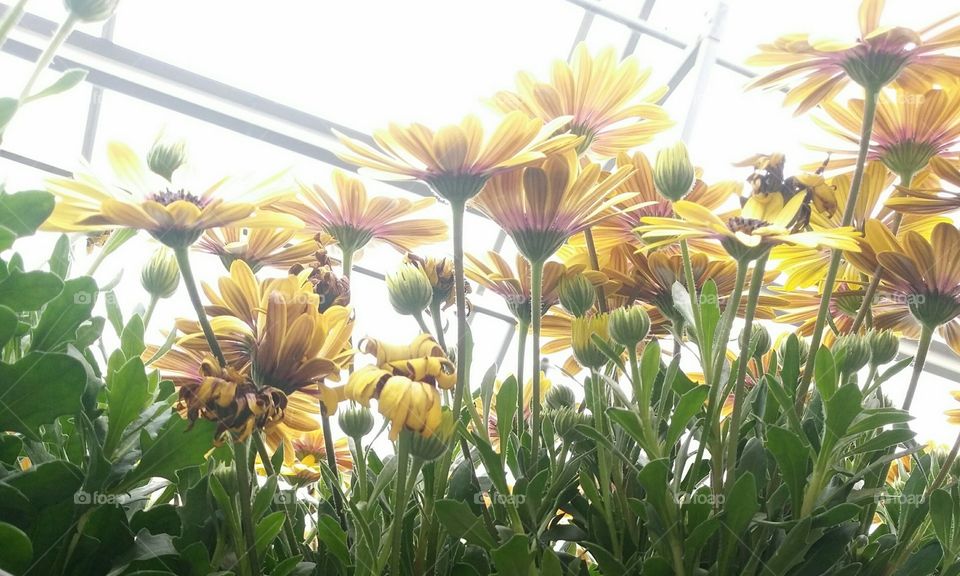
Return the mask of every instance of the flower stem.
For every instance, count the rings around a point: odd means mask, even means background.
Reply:
[[[599,272],[599,261],[591,228],[587,227],[583,232],[588,253],[589,262],[593,270]],[[602,313],[607,312],[607,303],[605,291],[603,286],[596,286],[598,310]]]
[[[519,321],[517,329],[518,348],[517,349],[517,372],[516,376],[517,380],[518,398],[517,429],[518,436],[522,436],[525,424],[524,407],[524,374],[525,352],[527,337],[529,330],[529,323],[525,321]]]
[[[142,318],[144,329],[146,331],[151,319],[159,299],[157,295],[151,295],[150,300],[144,314]]]
[[[918,343],[918,347],[914,362],[913,370],[906,395],[902,407],[903,410],[909,410],[911,406],[918,382],[923,370],[927,354],[932,341],[933,329],[927,325],[923,325],[921,329],[921,334]]]
[[[418,326],[422,333],[427,334],[431,334],[430,330],[425,321],[422,312],[416,312],[413,316],[417,322]]]
[[[407,500],[406,488],[408,480],[407,471],[409,456],[409,431],[403,430],[398,439],[396,483],[393,516],[391,521],[390,568],[389,574],[397,575],[401,574],[400,569],[402,526]]]
[[[753,322],[763,281],[768,252],[759,258],[755,264],[748,297],[745,315],[745,323],[741,339],[741,351],[734,393],[734,403],[729,422],[728,430],[726,472],[726,481],[728,486],[733,486],[736,479],[736,461],[740,430],[740,419],[746,394],[745,389],[746,368],[749,361],[749,349]]]
[[[192,304],[197,315],[199,323],[213,355],[218,361],[221,366],[226,366],[227,363],[202,304],[190,263],[188,247],[179,247],[174,249],[175,256]]]
[[[293,519],[290,514],[288,507],[284,504],[279,504],[285,516],[285,520],[283,530],[283,536],[287,548],[293,550],[294,545],[299,553],[304,553],[303,544],[300,538],[297,538],[294,528]],[[270,455],[267,450],[261,431],[255,431],[252,437],[254,446],[259,455],[265,471],[268,476],[274,476],[276,472],[270,459]]]
[[[444,351],[445,353],[447,351],[441,313],[441,303],[439,302],[431,301],[430,308],[430,315],[434,324],[437,342]]]
[[[23,88],[19,97],[20,104],[23,105],[29,98],[36,82],[39,78],[42,72],[46,70],[56,53],[73,30],[78,21],[77,17],[72,11],[62,23],[46,48],[37,61],[33,71],[27,82]]]
[[[942,463],[937,475],[933,482],[926,490],[924,495],[924,499],[928,498],[932,492],[942,486],[949,474],[950,470],[957,458],[960,447],[960,435],[959,433],[950,451],[945,459]]]
[[[636,348],[631,346],[627,350],[631,373],[631,377],[634,390],[634,395],[647,444],[646,448],[650,461],[655,460],[661,457],[660,452],[659,439],[651,415],[650,406],[652,391],[648,385],[642,381],[639,368],[639,361]]]
[[[615,556],[620,557],[622,544],[619,539],[612,508],[614,500],[611,496],[610,486],[611,482],[609,456],[606,450],[598,447],[596,452],[597,460],[598,483],[603,502],[600,503],[609,532]],[[606,399],[603,388],[603,381],[595,370],[591,370],[592,398],[592,410],[594,421],[594,427],[604,436],[608,435],[604,408],[606,404]]]
[[[241,525],[246,549],[241,557],[246,559],[251,575],[260,574],[259,565],[257,556],[255,531],[252,514],[250,477],[248,469],[248,441],[235,440],[233,444],[234,450],[234,465],[237,473],[241,518]]]
[[[466,337],[468,329],[466,315],[466,304],[464,270],[464,250],[463,245],[465,201],[451,201],[452,214],[455,278],[455,289],[457,321],[457,347],[456,351],[457,379],[454,393],[453,410],[454,418],[459,421],[465,392],[469,385],[469,377],[467,364]]]
[[[330,488],[335,507],[341,527],[346,531],[347,527],[343,500],[339,489],[340,485],[340,477],[336,459],[335,449],[329,415],[327,411],[325,403],[321,402],[320,407],[325,450],[327,463],[333,477],[330,482]]]
[[[695,325],[694,327],[697,338],[697,344],[700,349],[701,358],[710,358],[711,356],[709,348],[705,346],[706,340],[702,333],[702,324],[701,311],[688,245],[685,239],[680,240],[681,253],[687,292],[688,292]],[[702,366],[705,372],[704,376],[707,382],[711,381],[711,375],[709,361]],[[678,339],[682,339],[682,330],[680,330],[677,336]]]
[[[361,440],[361,436],[351,438],[353,444],[354,462],[356,470],[354,475],[356,485],[359,495],[360,501],[366,501],[367,488],[366,483],[367,479],[366,466],[366,461]]]
[[[20,20],[27,4],[28,0],[19,0],[7,13],[2,22],[0,22],[0,45],[3,44],[10,31]]]
[[[796,402],[796,410],[798,415],[802,410],[812,378],[817,354],[826,324],[826,320],[843,251],[839,249],[833,249],[829,266],[822,290],[821,301],[809,349],[808,357],[797,393]],[[879,93],[879,89],[865,88],[865,97],[859,149],[849,194],[842,219],[841,226],[849,226],[853,219],[865,169],[866,159],[870,144]]]
[[[533,338],[532,344],[533,350],[531,414],[531,459],[535,467],[538,460],[541,428],[540,415],[540,397],[541,375],[540,367],[541,359],[540,343],[541,329],[542,289],[542,279],[544,262],[531,262],[531,311]]]

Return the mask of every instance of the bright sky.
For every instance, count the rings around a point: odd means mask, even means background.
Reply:
[[[545,76],[552,59],[567,58],[584,10],[563,0],[489,0],[482,3],[446,0],[318,2],[303,0],[278,0],[267,4],[250,0],[122,0],[114,40],[122,46],[368,133],[390,121],[420,121],[433,125],[458,120],[468,112],[490,115],[482,101],[498,89],[511,87],[516,71],[526,70]],[[746,176],[729,164],[758,152],[785,151],[792,165],[821,160],[802,144],[829,142],[807,119],[796,119],[780,105],[780,93],[744,92],[745,77],[716,66],[706,90],[695,95],[693,72],[665,104],[678,126],[656,142],[663,145],[677,138],[695,97],[700,110],[689,146],[708,181]],[[116,138],[144,151],[160,130],[186,138],[192,151],[192,169],[204,180],[253,167],[264,173],[288,167],[301,179],[326,183],[330,168],[319,162],[122,95],[106,92],[93,167],[104,169],[104,142]],[[739,64],[759,43],[789,32],[812,31],[826,37],[855,38],[857,0],[728,0],[728,15],[717,54]],[[68,94],[28,107],[4,136],[5,149],[71,170],[77,166],[90,90],[86,84]],[[354,284],[354,302],[359,308],[357,334],[373,333],[401,342],[417,332],[413,320],[399,318],[383,331],[384,285],[360,276]],[[715,8],[714,0],[658,0],[649,19],[651,26],[691,43],[705,30],[705,17]],[[948,382],[926,375],[917,402],[919,436],[950,443],[954,433],[940,414],[951,402]],[[125,270],[119,298],[128,314],[139,303],[138,268],[149,252],[145,241],[129,245],[100,271],[101,282]],[[890,0],[882,23],[918,26],[940,18],[950,6],[939,0]],[[651,85],[666,82],[680,63],[681,50],[643,36],[634,54],[654,70]],[[495,357],[507,326],[487,316],[478,316],[472,327],[480,342],[475,360],[475,382]],[[594,52],[609,45],[621,52],[628,39],[628,29],[598,16],[585,40]],[[42,186],[42,174],[1,159],[0,168],[10,190]],[[0,68],[5,93],[16,91],[31,69],[24,61],[2,54]],[[497,228],[478,218],[472,218],[469,250],[479,253],[492,247]],[[388,249],[369,250],[357,264],[383,271],[393,269],[398,257]],[[159,306],[155,331],[188,310],[185,294]],[[64,15],[61,0],[31,0],[29,11],[56,21]],[[603,0],[602,6],[632,18],[639,13],[643,0]],[[36,264],[44,261],[54,238],[44,237],[30,244],[27,257]],[[212,281],[220,272],[216,260],[201,265],[201,277]],[[501,311],[505,308],[490,296],[478,296],[475,302]],[[398,193],[386,185],[369,183],[372,192]],[[77,240],[77,252],[83,261],[82,240]]]

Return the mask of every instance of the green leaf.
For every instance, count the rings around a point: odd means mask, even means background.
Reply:
[[[825,424],[825,437],[829,434],[835,435],[837,439],[847,435],[850,425],[862,410],[862,396],[857,384],[851,383],[841,387],[825,404],[826,415]]]
[[[17,431],[34,440],[40,441],[38,426],[53,422],[59,416],[76,413],[81,407],[81,399],[86,383],[86,373],[81,363],[68,355],[56,353],[47,354],[31,353],[13,365],[0,363],[0,430]]]
[[[128,425],[138,418],[143,410],[150,404],[151,399],[148,387],[148,382],[143,363],[139,357],[133,357],[128,361],[116,372],[108,375],[106,383],[108,398],[107,408],[108,420],[108,429],[104,445],[104,454],[108,459],[112,457]]]
[[[482,422],[487,422],[489,418],[491,404],[496,380],[497,370],[497,364],[492,364],[485,373],[480,385],[480,394],[482,402],[483,412]]]
[[[812,522],[809,516],[799,521],[787,534],[777,547],[773,556],[765,562],[761,563],[762,569],[761,576],[778,576],[786,573],[791,568],[802,560],[804,554],[809,547],[808,540]]]
[[[259,557],[263,557],[263,555],[278,535],[285,521],[285,513],[281,510],[268,515],[258,522],[255,529],[256,538],[255,541],[255,547]]]
[[[0,556],[0,570],[15,574],[20,574],[27,571],[30,567],[34,552],[32,543],[27,535],[18,528],[10,524],[0,522],[0,548],[3,552]]]
[[[915,437],[916,433],[906,428],[894,428],[896,429],[884,430],[872,438],[854,447],[848,451],[849,455],[864,453],[880,450],[893,446],[907,442]]]
[[[42,306],[57,296],[63,288],[63,281],[53,273],[40,271],[24,272],[13,270],[4,280],[0,281],[0,303],[18,312],[39,310]]]
[[[898,424],[908,422],[914,418],[908,412],[895,408],[879,408],[873,409],[863,410],[857,419],[851,424],[847,430],[847,434],[851,436],[893,424]]]
[[[2,133],[3,129],[8,125],[16,113],[19,107],[19,100],[9,97],[4,97],[0,99],[0,133]]]
[[[117,335],[121,335],[124,327],[123,314],[116,295],[112,290],[105,291],[104,298],[107,314],[107,318]]]
[[[67,279],[72,261],[72,256],[69,238],[66,234],[61,234],[57,241],[49,262],[50,271],[55,274],[61,279]]]
[[[501,452],[503,456],[507,453],[504,449],[513,429],[514,419],[517,413],[518,407],[518,384],[515,377],[511,374],[502,384],[497,394],[496,411],[498,436],[502,440],[501,447]]]
[[[882,373],[878,377],[874,384],[875,387],[885,382],[900,372],[912,363],[914,358],[909,356],[899,360],[888,368]]]
[[[753,474],[748,472],[737,479],[724,506],[725,512],[723,523],[734,535],[738,536],[744,532],[750,524],[753,517],[759,509],[760,505],[757,499],[757,493],[756,482]]]
[[[525,535],[516,534],[500,547],[491,550],[490,554],[498,576],[529,576],[531,566],[533,559],[529,551],[529,538]]]
[[[852,503],[844,503],[833,507],[813,517],[813,528],[830,528],[857,517],[861,511],[861,507]]]
[[[81,69],[69,69],[64,72],[56,81],[46,88],[36,93],[25,98],[24,103],[28,103],[40,99],[62,93],[76,86],[86,78],[88,71]]]
[[[259,487],[256,493],[252,507],[252,517],[254,521],[258,521],[269,509],[277,490],[277,475],[272,475],[268,477],[263,486]]]
[[[65,281],[60,294],[46,306],[34,331],[31,347],[33,351],[53,351],[75,341],[78,327],[90,317],[99,292],[94,279],[86,276]]]
[[[347,536],[336,519],[328,515],[320,515],[317,527],[317,533],[319,538],[324,544],[329,552],[333,554],[340,562],[343,567],[347,567],[351,565],[351,555],[347,545]]]
[[[127,358],[140,357],[145,350],[144,339],[144,327],[142,319],[139,315],[134,314],[121,333],[121,349]]]
[[[55,203],[53,194],[45,191],[24,191],[12,194],[0,193],[0,225],[12,231],[19,237],[32,235],[37,229],[52,213]],[[4,125],[3,118],[2,103],[4,99],[0,99],[0,127]]]
[[[18,436],[11,434],[0,434],[0,462],[8,465],[13,466],[19,456],[23,446],[23,440]]]
[[[18,329],[19,321],[17,313],[4,305],[0,305],[0,349],[16,335]]]
[[[671,294],[674,308],[679,312],[684,321],[687,326],[692,328],[696,326],[694,311],[692,307],[689,293],[684,285],[680,281],[675,281],[671,287]]]
[[[894,572],[894,576],[928,576],[934,574],[938,565],[943,557],[943,551],[938,542],[934,541],[915,552]]]
[[[445,499],[435,502],[435,512],[441,523],[452,536],[463,539],[470,543],[481,547],[487,550],[494,548],[497,544],[496,540],[486,529],[481,518],[473,514],[466,502]]]
[[[821,347],[816,354],[814,370],[814,377],[816,386],[821,396],[825,401],[829,401],[837,390],[839,378],[833,356],[829,349],[825,347]]]
[[[718,288],[714,280],[710,278],[700,290],[700,307],[704,345],[702,349],[709,350],[713,350],[713,340],[715,336],[716,329],[721,316],[719,304]]]
[[[666,437],[666,447],[672,447],[677,442],[692,419],[703,406],[709,392],[709,387],[705,386],[697,386],[682,396],[671,418]]]
[[[792,510],[798,514],[802,503],[807,477],[809,450],[798,435],[789,430],[775,426],[770,426],[767,430],[767,447],[774,456],[784,481],[791,496]]]
[[[5,227],[0,226],[0,252],[8,249],[12,247],[14,243],[17,238],[16,234],[11,230]]]
[[[930,496],[930,505],[929,512],[935,533],[937,537],[945,550],[953,550],[955,534],[953,513],[954,505],[953,501],[949,493],[941,489],[936,489]]]
[[[800,352],[798,336],[792,333],[788,337],[784,346],[781,370],[781,381],[785,390],[796,390],[799,381],[800,371]]]
[[[206,420],[198,420],[190,428],[190,423],[178,416],[172,416],[158,432],[157,438],[151,438],[145,429],[141,434],[140,443],[142,454],[139,464],[125,475],[120,486],[125,489],[132,487],[143,481],[153,477],[161,477],[176,482],[176,470],[201,464],[205,455],[212,447],[216,423]]]
[[[652,340],[644,347],[642,356],[640,360],[640,374],[644,389],[649,390],[653,390],[656,378],[660,371],[661,351],[658,340]]]
[[[609,408],[606,413],[611,420],[621,426],[640,446],[645,447],[646,441],[644,434],[642,422],[639,415],[632,410],[621,408]]]

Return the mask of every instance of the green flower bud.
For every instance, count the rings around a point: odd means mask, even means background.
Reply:
[[[548,408],[558,410],[565,408],[573,408],[576,403],[576,399],[572,390],[568,387],[561,384],[556,384],[550,388],[546,395],[545,401]]]
[[[401,433],[409,434],[410,440],[409,449],[412,456],[426,462],[430,462],[439,458],[449,450],[452,443],[452,439],[455,426],[451,410],[444,409],[441,418],[441,424],[428,436],[408,430]]]
[[[627,308],[619,308],[612,311],[609,316],[609,333],[612,340],[618,344],[628,348],[634,348],[649,334],[650,324],[650,318],[642,307],[635,305]]]
[[[395,273],[387,276],[386,283],[390,302],[397,313],[404,315],[414,315],[419,314],[430,305],[433,294],[433,290],[427,275],[419,268],[410,264],[403,264]]]
[[[145,291],[152,296],[162,299],[172,296],[177,290],[180,280],[180,271],[175,256],[169,248],[163,247],[156,251],[141,271],[141,284]]]
[[[609,339],[608,327],[609,319],[609,314],[598,314],[590,317],[585,316],[574,318],[571,329],[571,339],[574,356],[579,363],[585,367],[598,370],[606,364],[607,358],[595,344],[592,338],[594,334],[605,340]]]
[[[222,464],[216,464],[212,472],[212,474],[220,483],[228,494],[236,493],[238,489],[235,467],[231,465],[227,465],[220,463]]]
[[[833,354],[838,368],[842,374],[851,374],[855,373],[868,364],[871,358],[871,349],[867,338],[856,334],[849,334],[838,337],[833,346]]]
[[[579,424],[590,425],[592,422],[592,418],[571,408],[563,408],[556,411],[553,415],[554,428],[557,434],[567,442],[574,442],[584,440],[584,436],[574,429]]]
[[[656,188],[661,195],[672,201],[679,201],[692,189],[695,179],[695,169],[690,160],[688,152],[683,142],[678,142],[672,146],[659,151],[656,158],[653,174],[653,178]]]
[[[575,316],[580,317],[585,315],[594,305],[596,298],[596,290],[592,284],[584,274],[578,274],[574,276],[563,278],[560,283],[558,293],[560,302],[564,309]]]
[[[89,23],[101,21],[105,20],[112,16],[120,0],[64,0],[64,4],[67,10],[68,10],[81,21]]]
[[[159,137],[154,143],[148,152],[146,160],[150,170],[155,173],[170,181],[174,172],[182,166],[186,160],[186,145],[184,141],[180,140],[169,140]]]
[[[899,350],[899,340],[891,330],[870,331],[868,337],[871,354],[871,362],[874,366],[878,366],[886,364],[892,361],[896,356]]]
[[[771,346],[771,338],[768,330],[762,325],[755,323],[751,325],[750,344],[749,348],[745,350],[744,336],[744,332],[742,331],[738,340],[739,345],[742,352],[746,351],[748,357],[761,356],[769,351]]]
[[[361,438],[372,431],[374,424],[374,419],[371,411],[365,407],[357,405],[348,407],[339,411],[338,418],[338,423],[342,431],[349,437],[356,439]]]
[[[799,365],[802,366],[806,364],[809,352],[809,342],[804,338],[798,335],[796,335],[799,346]],[[781,360],[786,357],[787,344],[788,340],[787,335],[783,335],[783,337],[779,339],[778,355]]]

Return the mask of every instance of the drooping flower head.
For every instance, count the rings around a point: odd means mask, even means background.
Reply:
[[[561,60],[554,61],[549,82],[538,81],[529,73],[521,72],[517,77],[516,92],[500,91],[492,99],[492,106],[503,113],[520,111],[529,116],[547,122],[564,117],[570,118],[570,131],[583,138],[577,146],[581,153],[588,150],[600,157],[612,157],[648,142],[657,134],[673,126],[667,114],[657,103],[668,90],[664,87],[642,94],[651,74],[651,69],[641,69],[636,59],[631,57],[620,61],[611,47],[592,57],[584,43],[575,48],[571,63]]]
[[[492,178],[473,204],[495,222],[512,238],[518,249],[530,262],[544,262],[557,251],[568,238],[609,217],[610,209],[635,195],[629,192],[611,193],[615,188],[623,183],[632,171],[632,167],[624,165],[605,177],[598,164],[589,163],[582,167],[573,150],[552,155],[540,164],[501,174]]]
[[[360,368],[351,375],[345,388],[346,397],[367,407],[372,399],[377,400],[378,411],[391,423],[390,438],[395,441],[403,429],[411,430],[427,437],[438,431],[442,423],[442,417],[440,389],[452,389],[456,382],[456,367],[445,355],[439,345],[428,335],[422,334],[408,346],[393,346],[369,338],[360,345],[364,351],[377,357],[376,364]]]
[[[476,116],[468,116],[458,125],[447,125],[435,131],[421,124],[402,126],[393,123],[385,130],[374,132],[375,147],[338,133],[341,142],[348,150],[338,154],[342,159],[369,170],[379,178],[391,180],[404,179],[416,179],[428,183],[442,198],[461,203],[476,195],[491,176],[542,159],[545,154],[573,144],[577,138],[570,135],[554,136],[570,119],[560,118],[546,124],[521,112],[515,112],[506,115],[495,130],[485,139],[483,126]]]
[[[932,89],[920,94],[908,93],[902,90],[884,91],[880,94],[867,159],[882,161],[894,174],[911,178],[923,169],[935,157],[956,157],[955,147],[960,141],[960,91],[953,89]],[[864,99],[850,99],[846,106],[833,102],[823,102],[823,109],[832,122],[815,117],[815,121],[826,130],[852,147],[840,151],[835,147],[813,147],[833,154],[828,166],[832,168],[848,167],[855,164],[864,110]],[[909,186],[910,182],[900,182],[904,186]]]
[[[108,146],[108,158],[117,183],[106,182],[91,174],[79,173],[73,179],[59,178],[48,180],[48,189],[57,196],[58,201],[53,212],[44,225],[44,229],[63,232],[92,231],[126,228],[145,230],[162,243],[174,248],[190,246],[207,230],[230,225],[244,227],[298,227],[302,224],[294,217],[260,209],[288,193],[278,174],[256,184],[245,186],[238,181],[224,178],[204,188],[196,188],[178,179],[182,171],[173,172],[171,181],[150,170],[146,162],[140,158],[126,145],[112,141]]]
[[[412,253],[407,253],[404,259],[404,263],[417,267],[425,274],[430,283],[433,293],[431,305],[445,309],[455,303],[455,285],[454,262],[448,258],[427,256],[421,257]],[[468,284],[464,284],[466,293],[470,293],[472,287]]]
[[[794,78],[798,83],[791,85],[784,104],[796,107],[797,115],[836,96],[851,80],[871,90],[878,90],[890,83],[913,92],[924,92],[930,85],[948,81],[960,74],[960,57],[944,52],[960,45],[960,26],[947,26],[954,17],[943,19],[921,30],[913,30],[901,27],[880,27],[880,20],[884,0],[863,0],[859,9],[860,39],[850,42],[811,39],[808,34],[791,34],[760,46],[760,53],[750,58],[747,64],[766,67],[776,66],[778,69],[755,80],[751,87],[771,87],[787,84]]]
[[[365,186],[359,179],[350,177],[341,170],[333,170],[334,195],[328,192],[318,185],[308,186],[301,184],[300,198],[280,201],[275,204],[275,209],[298,217],[304,222],[308,231],[328,234],[346,252],[353,253],[363,248],[372,241],[379,241],[392,246],[403,253],[423,245],[442,241],[447,238],[447,227],[444,221],[437,219],[416,219],[409,216],[434,204],[435,198],[424,198],[414,201],[403,198],[382,196],[368,197]]]

